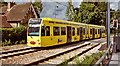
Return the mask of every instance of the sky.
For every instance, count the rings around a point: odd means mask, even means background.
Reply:
[[[67,7],[63,5],[67,5],[67,3],[65,3],[69,0],[42,0],[43,5],[43,9],[41,13],[41,16],[42,18],[45,17],[55,18],[55,12],[56,14],[56,18],[58,19],[67,20],[66,16],[65,15],[66,9]],[[118,8],[118,3],[120,0],[110,0],[110,8],[114,9],[115,10],[119,9]],[[18,3],[16,4],[20,4],[24,2],[30,2],[30,1],[34,2],[34,0],[4,0],[4,1],[9,2],[13,1]],[[83,0],[72,0],[73,3],[71,3],[75,6],[73,7],[79,7],[79,6]],[[56,2],[60,2],[62,4],[54,3]],[[54,7],[57,6],[58,6],[58,8]],[[120,7],[120,6],[119,5],[119,7]]]
[[[63,20],[67,20],[66,15],[65,16],[66,9],[68,5],[66,4],[66,2],[60,2],[61,4],[58,4],[54,2],[43,2],[43,11],[41,12],[41,17],[46,17],[47,16],[47,17],[55,18],[55,13],[56,13],[56,17],[57,19],[63,19]],[[81,2],[74,2],[72,3],[74,5],[74,7],[79,7],[79,6]],[[58,8],[55,7],[58,6]],[[46,7],[44,8],[44,7]],[[47,15],[45,16],[45,15]],[[66,5],[66,6],[65,6]]]

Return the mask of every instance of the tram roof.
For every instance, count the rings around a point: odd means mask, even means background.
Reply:
[[[43,18],[41,19],[48,20],[56,22],[60,22],[69,23],[78,24],[87,25],[85,23],[81,23],[70,21],[58,19],[52,18]]]
[[[75,24],[88,25],[96,27],[105,27],[103,26],[98,25],[88,24],[82,23],[70,21],[58,19],[52,18],[36,18],[38,19],[49,20],[50,21],[59,22],[70,23]],[[33,19],[34,19],[34,18],[33,17]]]

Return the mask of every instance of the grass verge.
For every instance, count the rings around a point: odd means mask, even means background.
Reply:
[[[77,56],[75,57],[73,63],[74,61],[75,66],[91,66],[95,64],[104,54],[106,52],[101,52],[97,53],[93,53],[93,54],[89,56],[85,56],[84,60],[81,62],[80,61],[79,56]],[[65,63],[61,65],[63,66],[67,66],[68,62],[66,58],[64,58]],[[73,66],[74,66],[74,65],[73,64]]]
[[[97,53],[93,53],[93,54],[89,56],[85,56],[84,62],[83,60],[80,64],[79,59],[75,60],[75,63],[78,64],[85,65],[83,64],[89,65],[93,65],[103,56],[105,52],[101,52]],[[77,58],[78,58],[78,57],[77,56]]]

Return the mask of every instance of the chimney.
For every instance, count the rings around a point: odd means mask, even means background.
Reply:
[[[15,4],[15,2],[11,1],[13,2],[8,2],[8,7],[7,11],[10,11],[11,10],[11,6],[12,8]]]

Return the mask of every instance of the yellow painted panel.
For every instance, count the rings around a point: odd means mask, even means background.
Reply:
[[[67,41],[67,26],[71,26],[71,28],[74,27],[75,29],[75,36],[72,36],[71,42],[72,41],[73,42],[81,40],[80,39],[80,35],[77,35],[77,28],[81,28],[79,27],[85,28],[85,35],[83,35],[83,40],[88,39],[92,39],[93,37],[92,33],[91,35],[90,32],[91,27],[93,30],[93,28],[97,29],[101,28],[99,27],[103,27],[106,28],[104,26],[92,25],[89,24],[89,25],[82,23],[72,22],[63,20],[55,19],[47,18],[43,18],[42,17],[43,21],[41,24],[41,27],[43,23],[45,26],[50,26],[50,36],[44,36],[40,37],[42,36],[34,37],[34,39],[33,39],[30,37],[28,36],[27,38],[29,39],[27,41],[29,46],[38,46],[44,47],[57,45],[66,43]],[[60,27],[60,35],[58,36],[54,36],[53,33],[53,29],[54,25],[56,27]],[[61,35],[61,27],[66,27],[66,35]],[[32,40],[36,42],[36,44],[35,45],[31,45],[30,42],[31,40],[32,42]],[[97,31],[97,35],[96,33],[95,38],[99,38],[100,36],[100,34],[98,34],[98,30]],[[102,33],[102,37],[106,36],[105,35],[105,33]],[[64,23],[64,24],[60,24],[55,22],[59,22]],[[55,23],[49,23],[49,21],[51,21]],[[80,26],[76,26],[74,24],[76,24]],[[38,42],[37,41],[39,38],[39,42]],[[73,25],[69,25],[69,24],[73,24]],[[65,24],[66,22],[68,24]],[[84,26],[87,25],[86,27]],[[86,29],[89,28],[88,30]],[[40,34],[41,36],[41,31]],[[40,43],[40,45],[38,44],[39,43]],[[72,32],[71,33],[72,35]]]
[[[27,45],[30,46],[40,46],[41,48],[41,41],[39,36],[27,36]],[[36,44],[30,44],[31,40],[32,41],[36,42]],[[40,43],[40,44],[39,45],[39,43]]]

